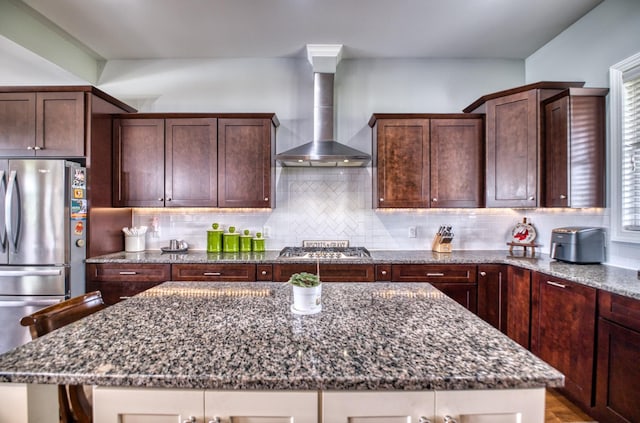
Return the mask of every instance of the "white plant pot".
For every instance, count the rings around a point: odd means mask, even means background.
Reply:
[[[293,290],[293,303],[291,307],[292,312],[299,314],[314,314],[320,312],[322,308],[321,301],[321,292],[322,284],[314,287],[306,287],[292,286]]]

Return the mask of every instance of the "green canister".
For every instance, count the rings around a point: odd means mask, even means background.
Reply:
[[[213,223],[212,226],[213,230],[207,231],[207,252],[222,252],[223,234],[223,230],[219,228],[219,223]]]
[[[252,237],[249,230],[245,229],[240,237],[240,246],[239,248],[240,252],[251,252],[252,248]]]
[[[262,238],[262,233],[258,232],[257,232],[255,237],[252,240],[252,250],[255,252],[264,252],[265,250],[265,240],[266,239]]]
[[[235,232],[235,226],[230,226],[227,232],[223,233],[223,252],[228,253],[235,253],[239,252],[239,242],[240,234]]]

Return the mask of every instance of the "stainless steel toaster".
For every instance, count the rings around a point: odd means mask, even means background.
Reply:
[[[562,228],[552,229],[550,253],[551,258],[562,261],[573,263],[602,263],[605,259],[605,233],[603,228],[593,227],[566,227]]]

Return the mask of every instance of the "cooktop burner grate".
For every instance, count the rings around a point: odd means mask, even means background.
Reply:
[[[281,250],[279,257],[281,258],[302,259],[347,259],[370,258],[370,253],[365,247],[347,247],[343,248],[337,247],[286,247]]]

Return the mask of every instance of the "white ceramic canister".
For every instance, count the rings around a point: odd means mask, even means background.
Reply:
[[[322,306],[321,303],[321,292],[322,284],[314,287],[306,287],[292,286],[293,290],[293,299],[292,312],[300,314],[313,314],[321,311]]]

